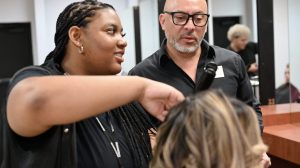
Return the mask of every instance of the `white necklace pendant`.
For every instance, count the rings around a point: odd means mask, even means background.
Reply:
[[[110,142],[111,145],[115,153],[118,158],[121,158],[121,155],[119,147],[118,142],[116,142],[112,143],[114,142]],[[115,145],[113,144],[115,143]]]

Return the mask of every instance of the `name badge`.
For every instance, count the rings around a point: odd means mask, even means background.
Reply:
[[[220,78],[224,77],[224,73],[223,68],[222,66],[218,66],[216,73],[215,79],[216,78]]]

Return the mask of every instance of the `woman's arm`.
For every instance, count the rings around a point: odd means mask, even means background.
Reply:
[[[8,122],[13,131],[22,136],[29,137],[39,135],[55,125],[67,124],[81,120],[107,111],[111,109],[130,102],[134,100],[138,100],[146,110],[159,119],[163,120],[169,108],[185,98],[180,92],[170,86],[147,79],[139,77],[101,76],[52,76],[50,77],[30,77],[19,82],[12,90],[8,98],[7,111]]]

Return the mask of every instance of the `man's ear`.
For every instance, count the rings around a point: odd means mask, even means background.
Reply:
[[[160,14],[159,16],[159,20],[162,30],[165,30],[165,14]]]
[[[69,29],[68,33],[70,41],[76,46],[79,47],[82,45],[81,42],[80,38],[82,34],[81,29],[77,26],[73,26]]]

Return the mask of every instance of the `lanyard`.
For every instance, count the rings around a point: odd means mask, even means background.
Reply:
[[[118,141],[116,140],[112,140],[112,138],[109,134],[109,133],[105,128],[98,117],[95,117],[102,131],[105,135],[109,141],[112,148],[117,158],[119,167],[122,167],[121,164],[120,160],[121,156],[121,154]],[[112,134],[116,131],[115,130],[111,121],[110,114],[109,112],[108,115],[108,121],[110,125]]]

